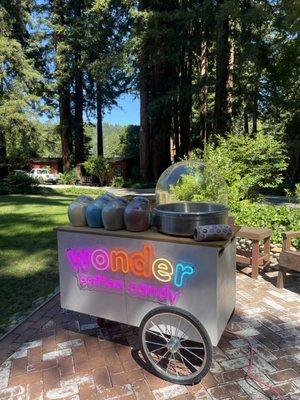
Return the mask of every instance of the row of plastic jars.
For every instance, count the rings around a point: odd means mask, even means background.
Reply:
[[[149,202],[147,199],[140,197],[134,197],[133,201],[129,202],[122,198],[113,196],[107,193],[93,200],[90,196],[83,195],[79,197],[69,205],[68,212],[68,216],[70,221],[73,226],[87,226],[94,228],[104,228],[108,230],[117,230],[125,228],[130,231],[143,231],[148,229],[150,225],[150,211]]]

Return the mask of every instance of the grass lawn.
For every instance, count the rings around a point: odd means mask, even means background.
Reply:
[[[67,223],[67,206],[78,194],[87,193],[95,197],[101,193],[101,189],[88,191],[83,188],[66,192],[57,190],[46,189],[45,194],[37,195],[14,195],[0,196],[0,311],[0,333],[9,322],[10,316],[17,313],[24,313],[30,309],[32,303],[35,299],[49,295],[58,285],[58,275],[56,241],[56,234],[53,230],[56,226]]]

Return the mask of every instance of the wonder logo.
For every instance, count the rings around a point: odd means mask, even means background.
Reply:
[[[195,266],[189,263],[181,262],[173,262],[167,258],[156,257],[154,253],[154,247],[150,244],[144,244],[140,251],[130,253],[123,249],[119,248],[114,248],[108,249],[103,247],[95,248],[69,248],[66,252],[66,256],[73,270],[81,276],[84,274],[109,271],[118,274],[128,274],[144,280],[154,279],[161,283],[172,283],[175,288],[182,288],[190,277],[191,279],[195,273]]]

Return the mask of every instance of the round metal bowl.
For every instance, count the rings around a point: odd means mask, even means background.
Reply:
[[[158,231],[166,234],[180,236],[192,236],[196,227],[203,225],[224,224],[228,224],[228,208],[220,204],[192,202],[182,202],[178,203],[161,204],[155,207],[153,211],[153,221]]]

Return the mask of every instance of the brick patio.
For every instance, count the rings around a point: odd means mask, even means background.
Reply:
[[[58,295],[0,342],[0,399],[28,400],[55,399],[91,400],[120,399],[162,400],[169,399],[221,399],[232,400],[277,398],[268,390],[244,378],[248,362],[248,347],[244,340],[229,338],[224,334],[214,353],[214,361],[210,373],[196,386],[179,386],[164,381],[152,375],[141,367],[143,363],[136,349],[136,330],[131,327],[110,322],[99,328],[94,318],[76,313],[61,311]],[[247,338],[252,342],[255,352],[254,362],[255,372],[260,379],[273,384],[285,399],[300,399],[300,320],[299,275],[294,274],[287,278],[287,289],[277,290],[274,285],[276,273],[272,271],[255,281],[239,271],[237,277],[238,286],[236,311],[227,329]]]

